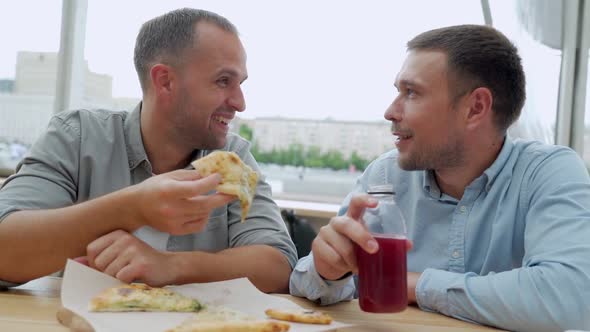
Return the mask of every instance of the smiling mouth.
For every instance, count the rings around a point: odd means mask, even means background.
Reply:
[[[412,135],[406,134],[397,133],[393,133],[394,136],[396,136],[396,141],[402,141],[408,139],[409,139],[413,136]]]
[[[221,116],[214,116],[212,119],[224,125],[228,125],[231,120]]]

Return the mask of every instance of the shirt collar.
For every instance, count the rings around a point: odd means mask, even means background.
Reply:
[[[493,183],[504,168],[510,156],[514,146],[513,142],[506,134],[502,148],[496,159],[489,168],[484,171],[484,174],[487,178],[487,182],[485,188],[488,192],[493,184]]]
[[[483,174],[486,176],[487,180],[485,187],[486,191],[490,190],[491,186],[504,167],[504,166],[508,160],[513,148],[514,144],[512,140],[507,136],[505,136],[504,142],[501,150],[496,159],[489,168],[486,169]],[[432,194],[440,195],[440,190],[438,186],[434,177],[434,172],[431,170],[423,170],[423,186],[424,190]]]
[[[142,104],[141,101],[126,118],[124,122],[124,131],[126,139],[126,146],[130,170],[135,168],[144,161],[148,161],[147,154],[145,150],[141,134],[141,112]]]

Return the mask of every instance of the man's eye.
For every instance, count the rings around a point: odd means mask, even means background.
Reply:
[[[407,90],[406,88],[406,95],[409,96],[413,96],[415,93],[416,92],[412,89],[408,88]]]
[[[230,78],[224,77],[222,78],[221,78],[217,80],[217,84],[222,87],[224,87],[228,86],[230,82],[229,79]]]

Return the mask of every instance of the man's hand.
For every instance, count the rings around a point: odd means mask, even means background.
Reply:
[[[177,235],[199,232],[203,230],[207,223],[210,212],[214,209],[227,204],[237,197],[218,193],[206,195],[220,183],[221,177],[215,174],[202,178],[196,170],[178,170],[172,172],[155,176],[137,185],[127,188],[133,192],[133,200],[130,207],[135,209],[135,228],[147,225],[164,232]]]
[[[169,265],[171,260],[169,258],[170,253],[160,252],[154,249],[134,236],[122,230],[116,230],[101,237],[89,244],[87,248],[87,261],[89,266],[94,268],[127,283],[138,280],[152,286],[161,286],[175,283],[174,267]]]
[[[350,272],[357,273],[358,271],[353,242],[357,244],[366,251],[370,253],[375,253],[378,249],[378,245],[376,241],[366,229],[359,221],[366,207],[375,207],[378,202],[367,195],[352,196],[346,216],[338,216],[331,219],[328,225],[321,228],[319,233],[312,244],[312,249],[316,271],[324,278],[330,280],[335,280]]]
[[[324,278],[330,280],[336,280],[340,278],[348,272],[358,273],[358,268],[354,251],[354,243],[358,244],[362,249],[369,253],[376,253],[379,249],[378,243],[361,223],[360,220],[365,209],[377,206],[378,202],[368,195],[357,195],[352,197],[348,210],[346,215],[332,218],[327,226],[322,227],[318,235],[312,244],[312,249],[316,271]],[[411,242],[407,240],[407,250],[411,249]]]

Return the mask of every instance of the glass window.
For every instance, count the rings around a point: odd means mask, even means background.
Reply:
[[[173,9],[196,6],[219,13],[233,22],[239,30],[247,52],[249,78],[243,85],[248,110],[238,116],[247,120],[258,148],[265,153],[284,151],[281,161],[291,154],[294,163],[301,163],[300,151],[308,161],[305,166],[278,169],[263,165],[267,178],[275,185],[274,196],[319,201],[340,202],[352,186],[363,164],[358,158],[372,159],[394,146],[388,123],[383,118],[384,111],[395,96],[394,79],[405,57],[405,43],[419,32],[438,27],[463,23],[483,24],[480,2],[468,0],[450,2],[426,1],[395,2],[330,0],[323,1],[305,0],[276,3],[262,0],[240,1],[148,1],[139,6],[111,0],[89,0],[85,52],[90,71],[112,76],[112,94],[114,99],[123,97],[137,101],[141,93],[132,60],[136,34],[144,21]],[[352,150],[370,146],[369,151],[358,151],[352,168]],[[355,140],[353,136],[365,129],[368,134]],[[296,127],[289,126],[294,119],[307,119],[311,121],[299,121]],[[347,129],[351,121],[359,131]],[[340,170],[326,169],[327,164]],[[311,130],[320,138],[309,135]],[[302,152],[298,144],[306,146]]]
[[[562,10],[562,1],[528,1],[524,0],[510,1],[492,0],[490,4],[494,27],[503,32],[518,48],[521,55],[527,82],[527,98],[520,118],[510,130],[511,136],[529,139],[534,139],[553,144],[555,140],[555,130],[561,60],[561,16],[556,14]]]
[[[59,46],[61,19],[61,1],[55,0],[41,1],[23,0],[4,5],[5,9],[0,11],[0,29],[3,33],[2,44],[0,48],[0,177],[10,174],[27,149],[38,137],[45,128],[52,113],[57,69],[57,54]]]
[[[585,122],[584,120],[585,125],[583,147],[583,157],[588,169],[590,169],[590,53],[588,59],[589,63],[586,81],[586,91],[585,114]]]
[[[425,0],[400,3],[329,0],[323,1],[304,0],[276,3],[260,0],[242,1],[220,0],[190,1],[149,1],[138,4],[111,0],[89,0],[86,25],[85,56],[88,65],[84,87],[84,101],[88,107],[107,107],[115,109],[132,109],[142,96],[133,64],[133,49],[137,33],[142,22],[176,8],[198,6],[224,15],[238,26],[248,54],[249,80],[243,85],[248,107],[238,124],[246,124],[252,128],[254,142],[273,142],[258,145],[269,150],[258,152],[287,151],[290,145],[304,145],[303,153],[338,162],[341,171],[331,171],[334,176],[351,186],[363,165],[359,158],[368,160],[393,147],[393,140],[389,133],[389,125],[383,118],[383,113],[395,95],[393,81],[405,57],[405,43],[415,35],[428,29],[457,24],[484,24],[480,2],[468,0],[443,2]],[[528,79],[528,99],[521,120],[513,131],[516,136],[532,137],[553,143],[561,51],[532,33],[528,24],[536,17],[531,2],[521,1],[515,2],[491,1],[493,23],[520,47]],[[0,27],[4,31],[19,29],[19,38],[13,37],[0,51],[3,68],[14,67],[13,71],[0,72],[0,115],[26,126],[26,121],[15,121],[19,116],[12,105],[8,112],[5,99],[19,91],[27,91],[26,101],[10,101],[25,104],[27,109],[45,108],[51,111],[52,95],[49,90],[29,82],[22,88],[15,65],[17,51],[45,52],[30,61],[49,62],[58,50],[61,2],[55,0],[46,2],[20,1],[11,6],[11,11],[1,14]],[[328,193],[325,184],[320,181],[303,185],[290,182],[290,173],[282,171],[271,180],[281,182],[286,195],[291,188],[316,189],[332,201],[338,201],[348,192],[340,186]],[[26,66],[23,75],[30,71],[46,80],[50,80],[56,68]],[[44,129],[44,125],[35,124],[39,129],[19,129],[33,134]],[[289,129],[293,119],[303,119],[295,129]],[[352,143],[360,149],[370,147],[371,151],[352,151]],[[315,170],[310,166],[305,172],[311,179]],[[313,165],[325,165],[324,161],[314,159]],[[350,167],[353,152],[356,167]],[[36,21],[35,28],[24,22]],[[11,131],[0,128],[3,136]],[[296,182],[307,177],[294,176]],[[345,129],[352,124],[356,130]],[[330,180],[322,173],[321,179]],[[532,70],[541,67],[545,70]]]

